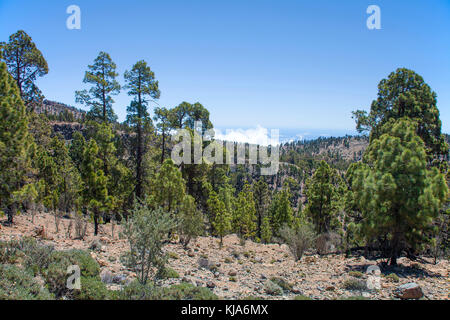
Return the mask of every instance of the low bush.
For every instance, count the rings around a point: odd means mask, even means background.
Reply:
[[[293,255],[295,260],[300,260],[303,255],[305,251],[312,247],[315,239],[315,234],[311,225],[305,224],[307,225],[300,225],[294,228],[284,226],[280,231],[281,236],[289,247],[291,252]]]
[[[366,282],[360,280],[354,279],[347,279],[343,284],[343,288],[347,290],[354,291],[363,291],[367,289],[367,287]]]
[[[264,290],[267,294],[275,296],[284,294],[283,293],[283,290],[279,285],[275,283],[270,280],[269,280],[265,282],[264,286]]]
[[[100,268],[97,262],[92,258],[88,252],[74,249],[67,251],[54,251],[49,258],[48,268],[41,272],[45,279],[49,290],[58,297],[66,296],[68,298],[81,296],[79,295],[81,294],[74,292],[78,290],[71,290],[67,288],[67,280],[69,276],[68,271],[68,266],[76,265],[80,268],[81,278],[90,278],[101,283],[100,275]],[[84,290],[83,285],[81,290]]]
[[[173,269],[169,267],[163,267],[165,268],[161,269],[159,273],[157,274],[157,278],[160,279],[178,278],[180,277],[178,273]]]
[[[393,273],[391,273],[385,277],[387,279],[393,282],[394,282],[398,283],[400,280],[400,279],[397,274]]]
[[[350,276],[357,278],[363,278],[364,274],[362,272],[356,271],[351,271],[347,274]]]
[[[53,296],[33,278],[33,275],[13,265],[0,265],[0,300],[49,300],[53,299]]]
[[[191,284],[187,283],[183,283],[176,285],[174,285],[156,290],[154,298],[157,300],[218,300],[218,298],[210,289],[203,287],[197,287]]]
[[[19,246],[17,241],[0,241],[0,264],[13,264],[17,262],[19,258],[21,253],[19,249]]]
[[[106,288],[105,284],[95,277],[81,277],[81,290],[73,290],[72,295],[73,300],[107,300],[111,298],[110,291]]]
[[[118,298],[124,300],[217,300],[218,298],[210,289],[203,287],[197,287],[189,283],[183,283],[166,287],[155,287],[152,282],[145,285],[140,284],[138,281],[134,281],[127,286],[118,294]]]
[[[294,297],[293,300],[302,300],[300,301],[312,300],[311,298],[303,295],[298,295]]]
[[[269,280],[276,284],[283,289],[284,292],[290,292],[293,288],[292,284],[288,283],[287,281],[280,277],[273,277]]]
[[[154,300],[155,289],[152,283],[148,283],[144,285],[139,282],[140,281],[135,280],[128,285],[123,288],[118,294],[118,299],[123,300]]]

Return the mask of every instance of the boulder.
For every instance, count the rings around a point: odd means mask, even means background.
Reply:
[[[199,266],[202,268],[208,268],[210,264],[209,260],[206,258],[199,258],[198,261]]]
[[[89,246],[89,249],[95,251],[100,251],[102,247],[102,245],[99,239],[94,239]]]
[[[423,292],[421,288],[418,284],[414,283],[407,283],[396,288],[395,292],[395,296],[401,299],[419,299],[423,297]]]
[[[102,282],[106,284],[110,284],[113,283],[114,278],[112,274],[109,270],[105,269],[101,271],[100,276]]]
[[[229,271],[228,275],[231,276],[236,276],[237,274],[238,273],[234,270],[230,270],[232,271]]]

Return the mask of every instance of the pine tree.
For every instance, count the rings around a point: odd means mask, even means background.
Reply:
[[[166,148],[167,150],[166,145],[168,140],[168,136],[169,132],[170,132],[173,114],[171,111],[166,108],[162,107],[164,108],[157,107],[156,109],[155,107],[155,113],[154,120],[158,122],[156,126],[161,136],[161,163],[163,163],[165,158]]]
[[[85,146],[86,142],[85,139],[82,134],[78,131],[76,131],[73,135],[72,140],[69,151],[70,156],[77,169],[80,170],[81,162],[83,157],[83,153]]]
[[[291,196],[288,188],[283,188],[282,190],[276,193],[272,200],[269,211],[271,220],[272,230],[275,235],[279,236],[279,231],[284,225],[291,226],[294,220],[294,215],[292,207],[290,201]]]
[[[161,207],[168,212],[174,213],[182,203],[185,197],[185,182],[182,177],[181,173],[177,167],[176,167],[171,159],[166,159],[153,180],[151,181],[149,203],[153,208]]]
[[[271,239],[272,239],[272,231],[270,223],[270,220],[268,216],[265,216],[263,219],[261,226],[261,239],[263,243],[270,243]]]
[[[236,200],[236,204],[233,219],[233,228],[242,239],[247,239],[253,237],[255,233],[256,229],[256,212],[255,205],[253,197],[253,193],[249,184],[245,184],[243,190],[239,194]]]
[[[390,74],[387,79],[383,79],[378,86],[378,98],[372,102],[370,113],[359,110],[353,113],[357,124],[357,129],[361,132],[366,131],[370,131],[371,141],[380,137],[382,126],[392,119],[399,119],[404,117],[408,117],[418,123],[416,132],[424,142],[429,155],[437,157],[448,154],[448,146],[443,135],[441,133],[441,122],[439,118],[439,111],[437,107],[437,96],[425,82],[423,78],[412,70],[400,68]]]
[[[145,179],[145,173],[143,161],[148,148],[148,136],[152,129],[152,125],[151,118],[147,110],[148,102],[151,100],[159,99],[160,93],[158,86],[158,81],[156,81],[154,73],[143,59],[134,64],[131,70],[125,72],[124,76],[126,83],[125,88],[129,90],[128,94],[134,98],[127,110],[127,123],[135,130],[136,138],[135,150],[133,150],[136,162],[136,183],[135,194],[140,199],[143,195],[142,186]]]
[[[19,90],[19,93],[26,105],[33,109],[33,104],[42,102],[43,97],[41,92],[35,83],[36,77],[42,77],[48,73],[48,65],[42,54],[37,48],[31,37],[22,30],[20,30],[10,36],[8,43],[0,43],[0,57],[2,56],[8,68],[9,73],[14,79]]]
[[[180,236],[181,243],[183,244],[184,248],[188,248],[187,247],[191,241],[203,233],[204,227],[203,215],[198,209],[193,197],[189,195],[185,195],[184,199],[180,206],[178,216],[178,229]]]
[[[364,156],[364,163],[357,169],[352,185],[359,207],[363,213],[362,232],[369,243],[375,239],[379,238],[386,239],[384,244],[390,251],[385,253],[390,259],[390,264],[395,265],[402,250],[414,251],[430,238],[427,234],[432,226],[432,221],[437,215],[447,199],[448,188],[443,174],[439,173],[437,168],[427,169],[427,158],[425,145],[422,139],[416,135],[418,123],[405,118],[396,121],[392,119],[381,128],[379,138],[372,140]]]
[[[13,197],[13,193],[21,190],[28,182],[27,175],[31,166],[29,154],[29,150],[33,142],[28,130],[28,119],[26,114],[26,110],[15,81],[8,73],[5,63],[0,63],[0,199],[3,211],[7,214],[9,223],[14,223],[13,218],[15,211],[15,205]]]
[[[307,180],[306,187],[307,204],[305,209],[306,215],[310,217],[315,227],[316,234],[320,234],[335,230],[339,225],[338,217],[341,209],[341,204],[340,200],[343,195],[344,187],[343,182],[336,170],[331,168],[326,162],[322,160],[311,178]]]
[[[112,108],[114,101],[112,97],[120,92],[120,86],[116,79],[118,75],[116,71],[116,65],[112,60],[108,53],[100,52],[95,60],[93,65],[89,65],[84,77],[83,83],[91,84],[93,86],[88,90],[75,91],[76,102],[83,104],[91,108],[88,114],[88,118],[100,122],[113,122],[117,120],[117,117]]]
[[[210,196],[207,202],[209,210],[214,218],[213,219],[213,225],[216,235],[220,237],[220,246],[224,245],[223,244],[223,237],[231,231],[232,227],[232,217],[230,213],[226,209],[224,202],[220,200],[216,192],[211,191]]]
[[[118,138],[114,131],[110,123],[98,123],[90,120],[87,125],[87,139],[93,139],[96,141],[98,148],[98,155],[102,162],[102,170],[107,180],[107,184],[108,194],[114,198],[114,209],[118,208],[129,198],[131,191],[131,171],[118,159],[117,154],[116,142]]]
[[[263,221],[266,216],[269,203],[269,191],[267,183],[263,180],[261,178],[257,183],[253,185],[253,192],[255,201],[255,205],[257,220],[257,234],[260,239],[262,239],[262,225]]]
[[[90,210],[92,214],[94,222],[94,235],[98,235],[98,225],[99,225],[102,213],[106,212],[112,207],[114,200],[111,196],[108,195],[107,183],[107,179],[102,169],[103,164],[101,159],[98,157],[99,149],[95,140],[91,139],[86,145],[83,153],[83,157],[81,165],[81,174],[84,184],[82,196],[83,196],[83,203],[86,209]]]
[[[57,169],[57,181],[58,183],[57,188],[59,196],[58,208],[66,213],[75,208],[79,205],[80,196],[82,185],[81,177],[70,156],[69,151],[63,139],[60,135],[55,135],[51,142],[52,157]]]

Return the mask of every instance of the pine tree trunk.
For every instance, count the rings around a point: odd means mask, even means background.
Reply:
[[[12,206],[7,206],[6,209],[5,209],[8,220],[7,221],[8,224],[13,224],[14,222],[14,210],[10,207]]]
[[[94,235],[97,236],[98,234],[98,224],[99,226],[98,220],[99,216],[98,218],[98,214],[96,211],[94,214]]]

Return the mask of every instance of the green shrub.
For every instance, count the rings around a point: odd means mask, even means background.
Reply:
[[[70,276],[67,272],[69,266],[76,265],[80,268],[81,277],[90,278],[100,281],[100,268],[97,262],[92,258],[88,252],[74,249],[67,251],[54,251],[51,255],[49,260],[48,268],[41,271],[46,281],[49,290],[58,297],[66,296],[70,298],[73,292],[66,287],[68,277]]]
[[[19,259],[21,253],[19,249],[19,245],[17,241],[0,241],[0,264],[12,264],[16,263]]]
[[[310,297],[302,295],[298,295],[296,296],[295,296],[293,300],[303,300],[301,301],[306,300],[304,301],[308,300],[312,300]]]
[[[178,273],[173,269],[169,267],[163,267],[165,268],[161,269],[157,276],[157,278],[161,279],[178,278],[180,277]]]
[[[283,278],[279,277],[273,277],[269,280],[276,284],[284,290],[282,291],[289,292],[292,290],[293,286],[285,280]]]
[[[266,281],[264,286],[264,290],[267,294],[275,296],[278,295],[282,295],[283,293],[283,289],[277,284],[269,280],[267,281]]]
[[[212,291],[207,288],[201,287],[197,287],[188,283],[183,283],[166,287],[154,287],[153,283],[148,283],[144,286],[137,281],[133,281],[120,292],[117,296],[120,300],[217,300],[218,298]]]
[[[371,300],[371,299],[361,296],[353,296],[349,297],[341,297],[337,300]]]
[[[347,274],[350,276],[357,278],[363,278],[364,274],[362,272],[356,271],[351,271]]]
[[[16,266],[12,265],[0,265],[0,300],[48,300],[53,299],[53,296],[49,293],[47,289],[42,287],[34,280],[32,275]]]
[[[173,252],[168,252],[167,255],[169,259],[173,259],[175,260],[179,259],[179,255],[177,253]]]
[[[24,259],[23,263],[24,267],[35,275],[37,275],[42,270],[47,269],[50,262],[50,258],[54,250],[52,246],[48,246],[39,244],[35,239],[31,238],[25,238],[20,241],[20,247],[24,255]]]
[[[395,273],[392,273],[388,275],[387,274],[386,279],[387,279],[397,283],[401,280],[400,279]]]
[[[123,255],[122,259],[128,267],[132,269],[138,275],[138,279],[142,284],[146,284],[148,280],[153,280],[160,270],[162,270],[166,264],[167,256],[162,249],[167,236],[175,228],[176,223],[172,215],[161,208],[153,210],[150,204],[145,201],[142,203],[136,200],[129,219],[123,225],[122,234],[128,241],[130,250]]]
[[[81,277],[81,290],[73,290],[72,297],[75,300],[106,300],[110,299],[111,295],[109,291],[106,287],[105,284],[95,277]]]
[[[48,265],[50,255],[53,251],[53,247],[49,246],[41,245],[34,239],[29,237],[25,237],[17,241],[0,242],[0,264],[14,264],[19,262],[29,271],[34,275],[38,274],[40,270],[45,269]]]
[[[352,291],[363,291],[367,289],[366,283],[363,281],[355,279],[347,279],[343,284],[344,289]]]
[[[305,251],[312,247],[315,240],[316,236],[311,225],[306,224],[304,225],[299,225],[294,228],[285,225],[279,231],[282,238],[288,246],[295,260],[300,260],[302,257]]]
[[[121,300],[154,300],[155,289],[152,283],[148,283],[144,285],[137,280],[135,280],[128,285],[123,288],[118,294],[118,298]]]
[[[218,298],[210,289],[203,287],[197,287],[191,284],[187,283],[182,283],[174,286],[161,288],[156,291],[154,298],[158,300],[217,300]]]
[[[259,300],[264,300],[264,298],[263,297],[253,296],[247,296],[243,297],[239,300],[247,300],[249,301],[256,300],[254,301]]]

